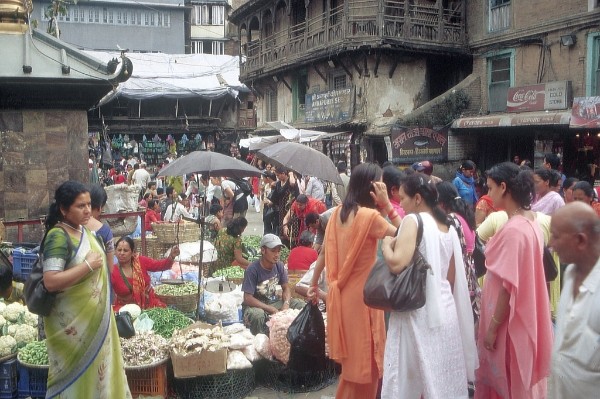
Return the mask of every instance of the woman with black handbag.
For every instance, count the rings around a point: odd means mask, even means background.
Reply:
[[[420,214],[423,225],[423,232],[419,250],[431,267],[431,272],[427,275],[425,307],[405,312],[392,312],[389,322],[385,354],[385,366],[381,398],[467,398],[467,380],[474,381],[474,371],[477,366],[477,356],[474,337],[474,324],[464,267],[461,246],[455,229],[451,227],[446,215],[437,202],[438,193],[429,176],[421,173],[415,173],[408,176],[401,186],[399,192],[401,206],[407,212],[396,238],[385,238],[382,247],[383,255],[392,273],[399,274],[409,265],[416,250],[418,220],[414,212]]]

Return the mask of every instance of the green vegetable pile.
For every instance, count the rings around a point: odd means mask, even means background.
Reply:
[[[227,267],[216,271],[213,273],[213,277],[224,277],[227,279],[240,279],[244,278],[244,269],[239,266],[230,266],[232,267]]]
[[[260,258],[260,242],[262,237],[258,235],[248,235],[246,236],[242,236],[243,251],[243,256],[251,262]],[[289,254],[289,249],[285,246],[283,246],[280,255],[280,261],[286,264]]]
[[[47,350],[46,343],[46,339],[41,341],[36,341],[28,343],[27,345],[20,349],[17,356],[19,361],[26,364],[42,366],[49,365],[48,355]]]
[[[183,284],[163,284],[159,285],[154,288],[157,295],[168,296],[183,296],[190,295],[198,293],[198,285],[193,282],[187,282]]]
[[[165,338],[169,339],[175,330],[183,329],[194,322],[183,313],[175,309],[169,308],[164,308],[156,307],[144,311],[150,319],[154,322],[153,331],[157,334]]]

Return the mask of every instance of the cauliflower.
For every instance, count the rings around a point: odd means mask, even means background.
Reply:
[[[15,324],[11,324],[10,322],[7,322],[4,327],[3,330],[3,335],[9,335],[14,337],[15,334],[19,325]]]
[[[134,304],[127,304],[123,306],[122,306],[119,312],[129,312],[132,317],[134,320],[138,318],[139,317],[141,313],[141,309],[138,305]]]
[[[6,320],[12,322],[17,322],[22,316],[25,313],[26,309],[24,306],[18,303],[12,303],[8,305],[7,305],[5,309],[4,310],[3,315]]]
[[[27,343],[31,342],[36,341],[38,337],[38,333],[37,328],[27,325],[18,325],[14,337],[17,343],[18,348],[24,347]]]
[[[4,312],[5,309],[7,305],[6,304],[4,301],[0,301],[0,313]]]
[[[6,319],[0,314],[0,331],[2,331],[2,329],[6,323]]]
[[[38,317],[37,315],[32,313],[27,310],[24,314],[24,323],[30,326],[35,327],[37,328],[38,324]],[[2,324],[0,319],[0,325]]]
[[[1,336],[0,339],[0,357],[2,357],[10,355],[16,352],[17,348],[17,343],[15,339],[13,337],[9,336]]]

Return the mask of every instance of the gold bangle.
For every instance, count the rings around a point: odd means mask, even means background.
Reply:
[[[492,321],[499,325],[502,323],[500,321],[496,319],[495,315],[493,313],[492,317]]]

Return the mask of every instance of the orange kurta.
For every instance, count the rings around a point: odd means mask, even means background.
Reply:
[[[363,290],[365,282],[376,258],[377,241],[385,236],[388,226],[387,221],[374,209],[360,207],[356,215],[352,216],[342,225],[340,218],[341,207],[337,208],[327,226],[324,245],[328,287],[327,307],[328,327],[328,338],[330,349],[330,357],[342,365],[341,381],[336,396],[343,399],[354,398],[367,399],[376,397],[378,381],[382,377],[385,342],[385,327],[383,311],[373,309],[366,306],[363,301]]]

